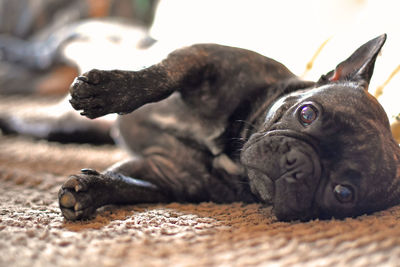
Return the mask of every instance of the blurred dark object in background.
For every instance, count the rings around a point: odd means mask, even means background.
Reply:
[[[74,38],[74,27],[81,21],[92,18],[103,18],[124,19],[130,23],[146,29],[152,24],[157,0],[25,0],[0,0],[0,94],[25,94],[29,93],[46,94],[64,94],[67,90],[69,85],[78,72],[77,68],[58,58],[59,48],[68,38]]]
[[[141,25],[148,26],[152,23],[157,0],[17,0],[0,0],[0,33],[7,33],[18,38],[27,39],[44,28],[58,28],[65,25],[85,18],[104,17],[108,16],[129,18],[134,22]]]

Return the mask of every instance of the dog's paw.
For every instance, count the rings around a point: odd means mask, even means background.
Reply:
[[[105,71],[94,69],[76,78],[70,87],[70,93],[71,97],[70,102],[74,109],[78,110],[82,110],[81,114],[92,119],[111,113],[124,112],[124,107],[126,98],[126,88],[122,85],[125,77],[121,71]]]
[[[90,219],[94,214],[96,210],[100,205],[99,202],[102,202],[97,198],[102,194],[96,190],[96,183],[100,178],[101,175],[96,171],[89,169],[83,169],[80,174],[70,176],[60,189],[58,194],[59,204],[62,213],[65,218],[69,220]]]

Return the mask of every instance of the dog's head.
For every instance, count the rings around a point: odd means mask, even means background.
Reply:
[[[269,109],[262,127],[259,131],[251,136],[242,151],[241,160],[247,170],[252,191],[263,201],[272,204],[277,218],[281,220],[288,220],[355,216],[385,208],[400,202],[399,191],[399,170],[400,150],[398,144],[393,139],[386,113],[376,99],[367,92],[368,84],[371,78],[376,58],[386,38],[384,34],[363,45],[346,60],[338,65],[335,70],[321,77],[314,87],[292,93],[281,98]]]

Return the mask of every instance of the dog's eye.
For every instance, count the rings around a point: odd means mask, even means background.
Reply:
[[[304,106],[300,108],[299,118],[302,124],[307,126],[308,125],[309,125],[316,119],[318,114],[317,113],[316,109],[311,105],[307,104],[309,105],[304,105]]]
[[[347,203],[353,201],[354,198],[354,194],[352,188],[348,186],[337,184],[334,188],[334,192],[335,196],[339,202],[343,203]]]

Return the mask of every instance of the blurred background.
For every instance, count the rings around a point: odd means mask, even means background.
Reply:
[[[278,1],[264,0],[99,0],[0,0],[0,98],[7,99],[6,103],[0,100],[0,113],[13,105],[5,96],[14,95],[21,97],[65,96],[69,85],[76,75],[94,68],[135,70],[151,65],[176,48],[194,43],[211,42],[250,49],[281,62],[296,74],[305,79],[316,80],[346,58],[360,45],[383,33],[388,33],[388,39],[377,62],[369,91],[377,97],[387,111],[395,136],[400,137],[398,118],[400,111],[398,103],[400,76],[398,72],[400,68],[400,19],[398,15],[399,3],[395,0],[304,0],[300,1],[284,0]]]
[[[378,59],[369,89],[372,94],[377,95],[388,113],[394,134],[400,142],[400,128],[398,124],[400,79],[399,69],[400,25],[398,0],[133,0],[0,0],[0,256],[0,266],[194,266],[256,266],[389,266],[400,266],[400,205],[373,215],[341,220],[284,223],[275,221],[270,208],[239,203],[228,205],[205,203],[198,205],[176,204],[154,206],[108,207],[100,212],[95,220],[79,223],[64,222],[58,207],[57,192],[68,175],[79,172],[82,167],[103,170],[111,164],[127,158],[127,153],[115,146],[99,146],[42,141],[32,138],[5,135],[14,132],[60,141],[50,134],[53,129],[63,129],[67,134],[76,131],[75,127],[90,127],[92,121],[81,116],[68,104],[68,89],[75,76],[92,68],[107,69],[140,69],[157,61],[170,51],[190,43],[207,42],[217,43],[250,49],[281,62],[296,74],[306,79],[315,80],[332,69],[365,42],[383,33],[388,33],[388,38]],[[86,133],[82,135],[93,144],[96,135]]]

